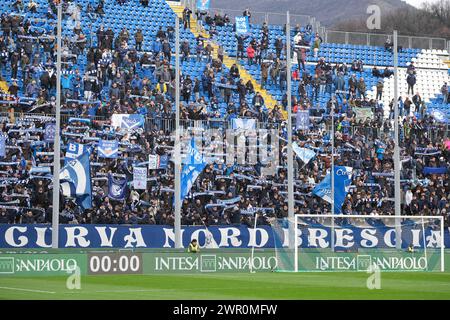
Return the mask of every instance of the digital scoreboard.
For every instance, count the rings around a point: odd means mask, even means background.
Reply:
[[[141,253],[119,252],[107,252],[103,253],[88,253],[88,261],[87,272],[89,275],[106,274],[143,274],[143,261]]]

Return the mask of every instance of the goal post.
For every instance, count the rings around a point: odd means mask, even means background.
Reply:
[[[422,271],[443,272],[445,268],[444,255],[444,218],[440,216],[389,216],[385,215],[375,216],[351,215],[301,215],[295,215],[293,221],[289,219],[275,220],[271,222],[276,244],[277,271],[285,272],[336,271],[366,271],[370,267],[376,266],[382,271]],[[292,236],[288,232],[294,229],[294,246],[290,248],[288,244]],[[395,239],[402,239],[398,247]],[[286,226],[294,226],[288,230]]]

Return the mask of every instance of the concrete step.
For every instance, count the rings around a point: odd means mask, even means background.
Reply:
[[[249,73],[243,66],[241,66],[238,60],[228,56],[229,55],[224,55],[223,63],[227,68],[231,68],[234,63],[238,66],[241,79],[245,82],[251,81],[256,91],[260,92],[265,101],[266,107],[271,110],[278,102],[264,89],[261,86]],[[209,39],[209,34],[197,28],[197,19],[191,17],[191,27],[190,29],[196,38],[200,35],[204,38]],[[173,11],[181,18],[184,7],[180,5],[175,5],[169,4]],[[218,45],[213,41],[209,41],[209,42],[213,48],[213,56],[217,58]],[[286,120],[287,117],[287,111],[282,111],[283,115]]]

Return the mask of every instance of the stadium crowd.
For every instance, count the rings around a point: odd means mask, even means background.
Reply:
[[[92,208],[84,209],[73,199],[61,196],[60,223],[133,224],[174,224],[173,201],[174,176],[173,172],[175,75],[173,49],[173,28],[160,29],[153,40],[138,30],[133,36],[124,28],[118,35],[103,25],[95,32],[96,41],[82,31],[79,15],[101,16],[103,4],[101,0],[95,7],[81,8],[73,3],[66,5],[64,19],[72,24],[74,37],[63,40],[62,108],[62,158],[69,142],[91,146]],[[350,66],[343,64],[330,65],[323,57],[315,66],[313,75],[305,71],[305,44],[320,56],[320,38],[313,37],[311,28],[299,29],[297,59],[300,67],[287,76],[286,63],[282,59],[284,47],[282,39],[275,39],[276,54],[266,52],[270,40],[263,27],[261,42],[254,41],[247,49],[243,48],[243,39],[238,39],[238,55],[243,56],[246,49],[248,64],[261,64],[262,85],[269,81],[284,89],[289,75],[300,83],[292,99],[293,111],[299,121],[303,110],[309,111],[310,118],[308,128],[296,124],[294,139],[298,146],[312,149],[316,154],[311,161],[303,161],[297,155],[295,163],[295,213],[325,213],[330,211],[330,205],[312,193],[314,186],[323,180],[331,165],[331,149],[330,138],[331,116],[334,112],[336,164],[353,167],[352,183],[342,209],[343,214],[377,215],[394,213],[392,120],[394,100],[389,115],[385,116],[379,101],[383,92],[382,81],[377,86],[377,99],[368,99],[363,76],[355,77],[363,68],[363,61],[356,61]],[[191,135],[203,128],[200,145],[207,150],[211,143],[221,145],[225,154],[228,141],[215,135],[211,129],[225,131],[235,119],[255,119],[258,129],[276,129],[279,137],[279,164],[275,174],[267,176],[261,174],[264,163],[253,165],[225,164],[223,155],[214,157],[198,177],[182,206],[182,225],[251,224],[255,212],[261,213],[259,223],[268,223],[266,217],[287,217],[286,126],[282,113],[288,104],[286,94],[279,105],[268,110],[262,96],[254,90],[251,80],[244,84],[236,65],[227,70],[223,65],[223,52],[216,57],[205,39],[197,38],[197,48],[190,48],[188,41],[182,41],[180,50],[183,61],[206,62],[200,78],[191,78],[188,73],[181,73],[181,119]],[[50,22],[32,22],[20,14],[34,8],[21,4],[20,0],[13,6],[18,14],[3,14],[1,18],[0,55],[0,72],[10,79],[8,86],[1,78],[2,97],[0,107],[5,111],[0,119],[0,131],[4,139],[4,147],[0,147],[0,223],[46,223],[51,221],[53,144],[47,137],[47,124],[54,121],[50,115],[55,113],[56,67],[55,25]],[[441,215],[450,218],[450,150],[447,127],[426,114],[425,104],[413,90],[413,98],[399,101],[402,124],[400,128],[403,202],[402,207],[406,214]],[[149,155],[169,156],[167,167],[148,170],[147,189],[142,190],[133,188],[133,167],[147,165]],[[145,118],[145,126],[130,130],[110,125],[113,114],[139,114]],[[128,183],[125,200],[111,200],[108,184],[109,174],[126,179]],[[99,139],[118,140],[119,155],[116,159],[99,158],[98,145]],[[316,100],[326,92],[332,97],[325,106],[320,106]],[[206,16],[206,23],[230,23],[225,17],[214,17],[211,22]],[[49,1],[48,17],[54,19],[56,7]],[[381,77],[390,75],[388,67],[382,73],[374,68],[373,74]],[[144,52],[141,45],[145,41],[152,44],[152,51]],[[342,76],[353,73],[347,83]],[[185,18],[185,27],[189,28],[189,19]],[[80,68],[80,61],[85,62],[86,68]],[[249,147],[249,135],[244,132]],[[305,36],[314,41],[304,42]],[[355,112],[362,108],[364,115]]]

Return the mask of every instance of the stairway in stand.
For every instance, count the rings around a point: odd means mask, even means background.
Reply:
[[[9,90],[7,82],[3,80],[1,80],[0,83],[0,92],[6,93],[10,93],[9,92],[8,90]]]
[[[236,59],[224,54],[223,63],[227,68],[231,68],[234,63],[238,67],[240,76],[244,83],[248,82],[250,80],[254,86],[255,92],[260,92],[262,97],[264,98],[265,104],[268,109],[272,109],[278,102],[264,89],[261,86],[247,71],[244,67],[242,67]],[[213,57],[217,58],[218,47],[220,46],[211,39],[210,40],[209,34],[206,32],[198,25],[197,20],[194,16],[191,16],[191,26],[190,30],[194,35],[196,37],[200,36],[204,38],[209,39],[208,41],[214,49]],[[177,16],[181,19],[184,6],[168,3]],[[283,116],[285,120],[287,117],[287,111],[282,110]]]

